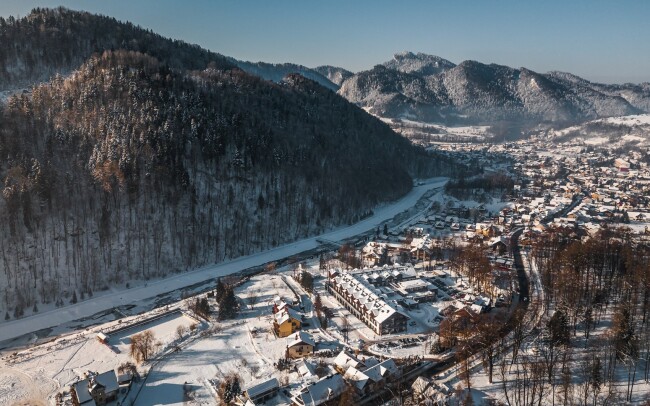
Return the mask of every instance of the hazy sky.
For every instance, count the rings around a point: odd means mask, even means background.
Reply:
[[[262,0],[258,1],[126,0],[0,0],[0,16],[25,16],[33,7],[62,5],[69,8],[105,14],[149,28],[163,35],[183,40],[238,59],[271,62],[293,62],[312,67],[324,64],[341,66],[354,71],[364,70],[391,58],[395,52],[407,50],[437,55],[457,63],[469,59],[531,69],[542,73],[551,70],[568,71],[592,80],[610,83],[650,81],[650,0],[478,0],[414,1]]]

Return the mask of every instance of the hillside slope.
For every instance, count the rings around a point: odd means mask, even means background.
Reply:
[[[114,18],[69,10],[64,8],[50,9],[37,9],[22,19],[0,17],[0,58],[0,91],[27,87],[34,83],[48,80],[56,74],[66,74],[77,68],[94,53],[120,49],[143,52],[163,61],[171,67],[177,69],[204,69],[210,64],[213,68],[226,69],[235,67],[225,57],[185,42],[166,38],[127,22],[120,22]]]
[[[137,35],[127,43],[139,44],[139,50],[117,49],[94,54],[68,74],[35,86],[30,92],[12,96],[0,109],[0,140],[2,192],[0,215],[5,226],[0,231],[0,290],[3,294],[0,310],[15,317],[37,309],[40,302],[64,305],[74,295],[90,295],[93,291],[127,285],[133,279],[150,279],[266,249],[343,224],[357,221],[379,203],[400,197],[412,187],[411,177],[452,173],[458,166],[443,157],[431,157],[343,98],[301,75],[288,75],[279,85],[257,78],[234,67],[218,55],[156,36],[127,24],[116,23],[115,30]],[[24,19],[4,23],[28,28],[32,21],[46,21],[49,27],[77,26],[76,16],[89,28],[115,20],[59,9],[36,11]],[[62,46],[60,52],[40,61],[38,69],[7,78],[5,70],[0,81],[12,85],[14,79],[40,81],[44,73],[66,69],[82,56],[65,57],[70,48]],[[24,47],[26,54],[13,53],[16,60],[27,60],[29,55],[43,54],[37,49]],[[190,58],[194,54],[206,56],[204,61]],[[45,30],[56,37],[57,29]],[[10,27],[15,34],[23,28]]]

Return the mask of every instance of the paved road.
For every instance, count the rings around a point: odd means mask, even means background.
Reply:
[[[333,241],[340,241],[371,230],[400,213],[416,205],[417,201],[429,190],[442,187],[446,182],[447,178],[433,178],[414,188],[400,200],[375,209],[374,215],[348,227],[344,227],[313,237],[291,243],[284,246],[218,264],[208,266],[189,272],[152,282],[126,290],[102,292],[96,292],[94,297],[81,302],[8,322],[0,322],[0,342],[54,326],[91,316],[119,305],[133,303],[195,284],[207,281],[215,277],[228,275],[246,269],[282,259],[318,247],[318,238]]]

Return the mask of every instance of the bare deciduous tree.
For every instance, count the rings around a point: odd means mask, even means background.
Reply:
[[[148,360],[155,352],[158,346],[159,346],[152,331],[151,330],[147,330],[141,333],[131,336],[130,355],[136,362],[143,362]]]

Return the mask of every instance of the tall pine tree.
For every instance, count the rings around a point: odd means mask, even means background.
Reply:
[[[227,284],[222,295],[218,297],[219,308],[218,317],[219,320],[224,320],[231,319],[235,318],[238,312],[239,308],[239,303],[234,293],[233,287]]]

